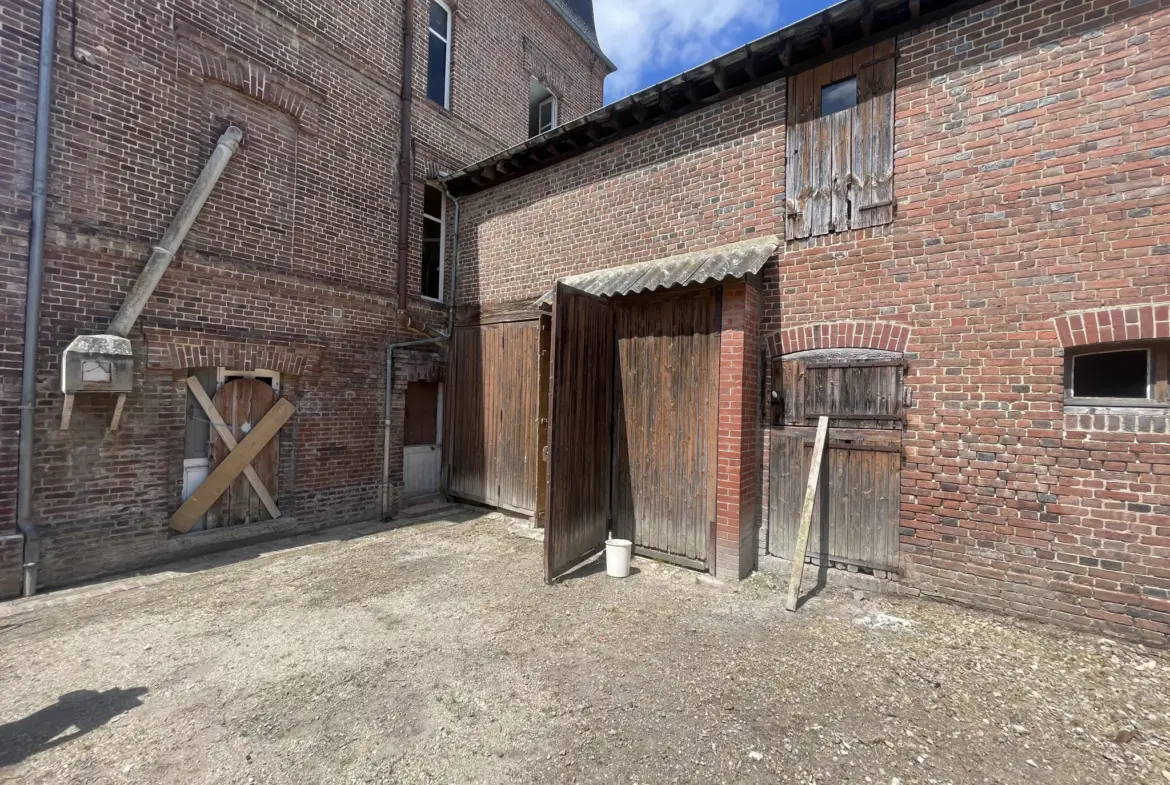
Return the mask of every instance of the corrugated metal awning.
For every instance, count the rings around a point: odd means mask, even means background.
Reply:
[[[780,245],[780,237],[771,235],[661,259],[570,276],[560,279],[562,283],[589,293],[604,296],[624,295],[697,283],[739,278],[758,273]],[[555,290],[549,292],[535,302],[539,306],[552,302]]]

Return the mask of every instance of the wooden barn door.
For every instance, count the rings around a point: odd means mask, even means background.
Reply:
[[[277,402],[278,396],[271,385],[258,379],[242,378],[226,383],[214,396],[213,403],[238,444]],[[220,527],[270,519],[270,514],[242,472],[225,491],[219,503],[208,512],[208,528]],[[261,482],[273,498],[277,498],[278,454],[279,436],[273,436],[251,463]],[[210,436],[212,449],[212,470],[228,457],[230,451],[212,428]]]
[[[545,579],[551,581],[603,548],[608,532],[610,473],[610,430],[613,371],[613,311],[608,301],[558,283],[554,302],[549,437],[547,522],[545,537]]]
[[[770,429],[769,553],[790,559],[796,541],[799,516],[810,466],[817,417],[830,416],[830,429],[821,471],[821,483],[815,504],[806,557],[821,565],[835,564],[878,571],[897,571],[899,562],[900,496],[903,402],[902,388],[903,360],[847,357],[787,361],[773,372],[773,390],[778,390],[783,427]]]
[[[707,566],[715,516],[716,433],[718,418],[719,328],[719,289],[708,289],[693,293],[622,298],[615,305],[617,368],[615,376],[612,499],[613,536],[632,540],[637,551],[699,569]]]
[[[449,371],[451,389],[446,440],[448,494],[528,515],[536,513],[540,471],[538,432],[540,424],[540,358],[541,325],[535,320],[461,326],[456,329]]]

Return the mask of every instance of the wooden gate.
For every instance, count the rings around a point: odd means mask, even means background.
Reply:
[[[449,371],[451,399],[447,429],[447,492],[458,497],[529,515],[536,513],[540,470],[538,435],[540,416],[540,321],[530,320],[456,327]]]
[[[900,522],[900,484],[903,405],[903,359],[895,356],[864,356],[859,352],[830,350],[787,361],[773,368],[772,386],[775,393],[776,421],[785,423],[784,427],[770,429],[769,553],[789,559],[795,546],[800,511],[807,480],[817,417],[830,416],[830,427],[806,555],[822,565],[832,562],[884,571],[897,571]]]
[[[242,442],[246,436],[275,404],[278,398],[271,385],[257,379],[242,378],[226,383],[214,396],[213,403],[237,443]],[[219,503],[208,512],[208,528],[212,528],[270,519],[268,511],[246,477],[240,473],[223,494]],[[250,463],[261,482],[273,498],[277,497],[278,455],[278,436],[274,436]],[[232,450],[212,429],[211,438],[213,469],[226,459]]]
[[[637,551],[700,569],[707,565],[715,517],[716,442],[718,415],[719,334],[719,289],[708,289],[679,295],[656,295],[619,298],[614,307],[617,360],[614,396],[612,519],[614,536],[632,540]]]
[[[551,581],[601,549],[608,534],[613,360],[613,313],[609,302],[558,282],[554,303],[550,403],[547,519],[545,538],[545,579]]]

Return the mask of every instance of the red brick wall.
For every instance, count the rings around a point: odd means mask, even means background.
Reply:
[[[375,516],[380,510],[384,346],[418,336],[396,322],[397,206],[402,4],[353,0],[295,3],[234,0],[80,1],[76,55],[71,49],[70,3],[61,3],[55,77],[45,288],[38,383],[35,515],[44,533],[43,583],[55,585],[146,563],[169,553],[167,519],[179,503],[185,422],[183,370],[174,360],[288,363],[284,392],[298,407],[282,434],[280,507],[312,527]],[[419,256],[422,179],[435,161],[452,169],[522,140],[526,130],[533,41],[547,56],[540,67],[558,72],[565,105],[575,112],[598,107],[604,73],[593,55],[543,0],[467,0],[456,4],[451,113],[425,100],[426,2],[416,1],[415,145],[417,158],[412,259]],[[0,98],[15,111],[0,116],[0,171],[0,222],[7,240],[0,251],[0,531],[14,522],[16,432],[40,2],[7,0],[0,5]],[[60,432],[59,353],[76,335],[103,331],[229,121],[245,129],[245,139],[135,329],[136,379],[118,433],[107,433],[113,397],[79,395],[70,431]],[[396,382],[391,480],[396,498],[401,492],[401,385],[432,359],[406,357]],[[411,301],[423,321],[445,327],[445,310]],[[418,290],[417,268],[411,268],[412,293]]]
[[[1147,306],[1170,302],[1170,246],[1164,229],[1170,216],[1170,1],[1055,3],[992,2],[900,39],[895,106],[895,220],[890,226],[791,243],[764,269],[761,342],[774,353],[819,345],[905,349],[912,400],[906,423],[902,502],[902,584],[928,595],[1165,642],[1170,626],[1170,447],[1155,423],[1102,415],[1099,420],[1071,420],[1063,402],[1063,349],[1056,322],[1067,313],[1119,305]],[[774,83],[467,199],[463,240],[464,298],[488,302],[538,296],[563,275],[691,251],[756,234],[783,233],[784,83]]]

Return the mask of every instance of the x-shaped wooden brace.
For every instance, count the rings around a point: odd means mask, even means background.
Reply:
[[[281,398],[239,444],[196,377],[188,376],[187,384],[218,434],[229,450],[229,454],[204,481],[172,517],[171,528],[181,532],[188,532],[242,471],[273,519],[280,517],[280,511],[251,464],[253,460],[289,418],[295,409],[289,401]]]

